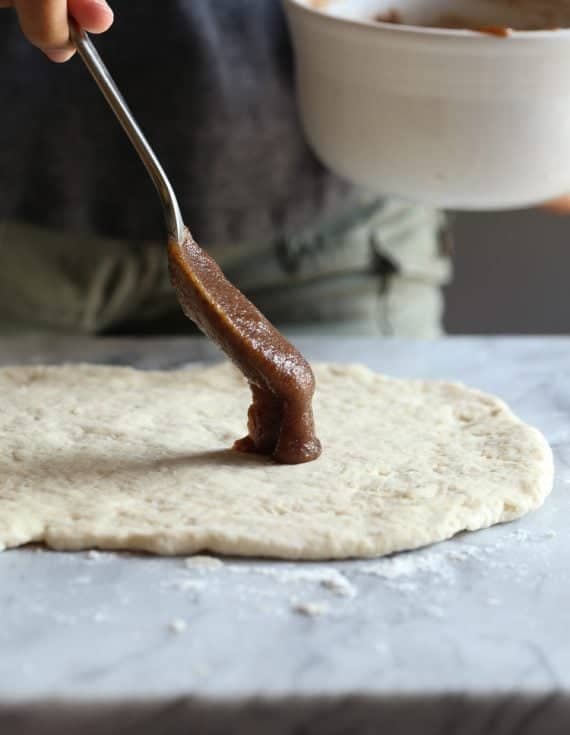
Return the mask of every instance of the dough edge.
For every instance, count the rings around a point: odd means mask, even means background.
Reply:
[[[551,448],[540,431],[524,422],[499,398],[455,381],[412,379],[387,377],[359,364],[313,363],[318,381],[321,371],[338,372],[365,384],[372,380],[384,380],[394,383],[441,385],[494,401],[514,424],[524,427],[528,437],[532,436],[536,447],[540,452],[540,467],[537,461],[538,486],[517,508],[503,504],[502,509],[474,515],[468,522],[456,522],[437,530],[432,527],[425,534],[403,535],[398,541],[377,538],[373,540],[338,537],[332,534],[326,538],[327,552],[323,553],[321,544],[312,539],[293,544],[287,538],[283,541],[268,536],[262,539],[229,533],[225,530],[214,531],[186,530],[165,533],[141,532],[134,534],[108,533],[96,528],[89,530],[71,524],[41,527],[38,523],[22,524],[5,532],[0,523],[0,551],[27,544],[44,543],[48,548],[59,551],[80,551],[95,548],[108,551],[142,552],[167,556],[184,556],[207,552],[227,556],[316,561],[379,557],[420,548],[445,541],[463,532],[480,530],[498,524],[513,521],[541,507],[552,490],[554,475],[554,462]],[[20,376],[24,370],[41,376],[45,371],[65,369],[90,374],[101,371],[122,372],[138,376],[142,373],[154,376],[186,376],[190,372],[199,372],[207,384],[211,379],[216,380],[221,373],[233,372],[236,383],[243,382],[238,372],[229,364],[192,363],[176,370],[139,370],[131,367],[84,364],[49,366],[36,365],[27,367],[14,366],[0,369],[0,375],[10,373]]]

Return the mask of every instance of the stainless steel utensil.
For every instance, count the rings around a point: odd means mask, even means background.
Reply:
[[[183,241],[185,228],[178,202],[171,184],[155,154],[131,112],[123,97],[87,33],[70,19],[70,37],[84,63],[96,82],[112,110],[132,143],[149,174],[161,199],[168,235],[179,243]]]

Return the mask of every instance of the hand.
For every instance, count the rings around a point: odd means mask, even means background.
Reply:
[[[547,203],[541,207],[545,210],[557,214],[570,214],[570,195],[567,195]]]
[[[60,63],[66,61],[73,56],[75,52],[69,40],[68,16],[72,16],[82,28],[92,33],[100,33],[106,31],[113,23],[113,12],[104,0],[0,0],[0,8],[12,7],[16,10],[22,30],[30,42],[44,52],[52,61]]]

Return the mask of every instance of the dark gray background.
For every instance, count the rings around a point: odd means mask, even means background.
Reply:
[[[570,334],[570,217],[556,216],[535,211],[520,211],[496,214],[457,214],[454,227],[456,242],[455,279],[447,294],[446,326],[449,333],[480,334]]]

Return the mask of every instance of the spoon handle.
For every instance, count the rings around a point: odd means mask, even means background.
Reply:
[[[82,60],[93,77],[145,166],[161,199],[168,235],[179,243],[183,241],[185,228],[178,202],[171,184],[154,152],[132,114],[126,102],[89,37],[74,21],[70,19],[70,37]]]

